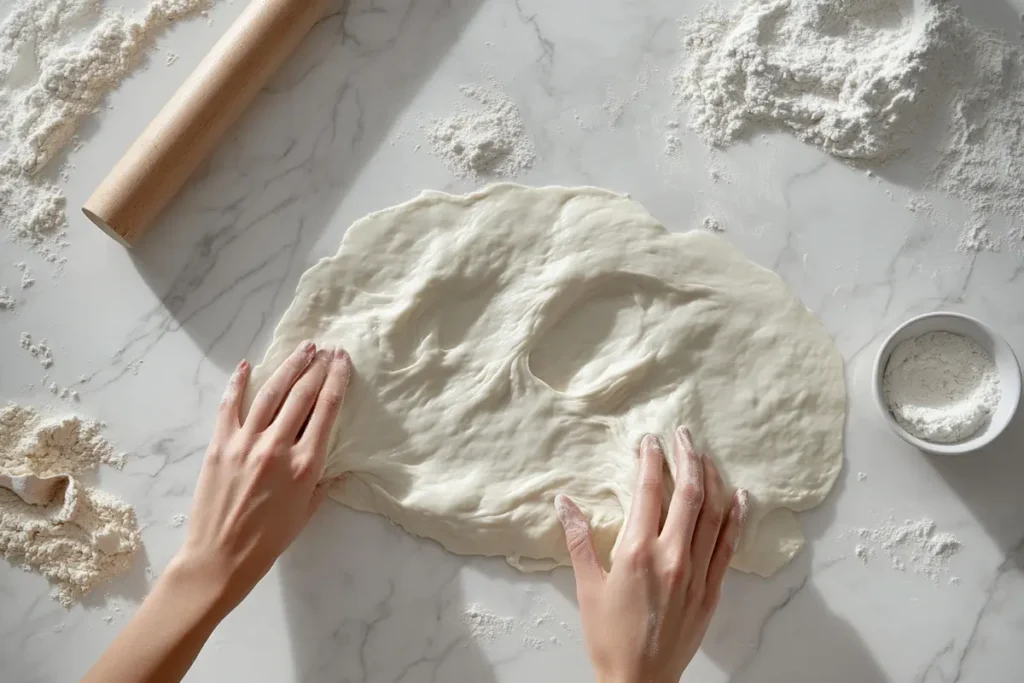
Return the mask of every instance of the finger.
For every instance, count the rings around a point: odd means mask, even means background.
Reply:
[[[691,552],[692,580],[700,584],[705,583],[709,564],[730,506],[730,497],[726,494],[723,483],[713,462],[707,455],[703,455],[705,488],[704,502],[701,508],[694,532]]]
[[[237,430],[241,425],[241,405],[245,387],[248,379],[251,366],[246,360],[242,360],[230,377],[219,406],[216,429],[218,436],[222,438]]]
[[[639,466],[632,504],[623,537],[630,540],[651,539],[657,538],[660,525],[664,491],[662,480],[662,474],[664,466],[664,454],[657,436],[646,434],[641,441],[639,449]]]
[[[555,509],[564,531],[577,584],[577,590],[580,597],[603,582],[604,575],[593,540],[589,523],[577,505],[567,496],[560,494],[555,497]]]
[[[299,448],[308,460],[309,466],[319,472],[323,470],[332,430],[344,402],[352,371],[352,363],[349,354],[342,349],[335,349],[330,364],[327,376],[319,393],[302,437],[299,442]]]
[[[287,358],[259,391],[245,420],[244,426],[254,432],[263,432],[271,422],[289,390],[309,364],[315,353],[315,345],[310,341],[305,341]]]
[[[332,350],[320,349],[299,378],[291,387],[278,414],[273,420],[269,428],[276,437],[289,444],[294,443],[308,418],[327,377],[332,357]]]
[[[675,434],[675,450],[676,468],[675,487],[662,533],[662,537],[671,545],[677,556],[689,551],[700,511],[704,501],[705,487],[703,463],[694,447],[691,433],[684,427],[679,427]]]
[[[735,553],[744,528],[749,510],[749,493],[743,489],[738,489],[733,496],[728,517],[721,531],[707,571],[705,599],[711,601],[710,606],[716,605],[720,594],[721,585],[724,580],[728,567]]]

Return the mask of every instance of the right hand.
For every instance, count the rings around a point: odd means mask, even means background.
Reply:
[[[209,585],[226,612],[238,604],[267,572],[309,520],[322,501],[331,482],[321,482],[331,433],[342,405],[352,369],[351,359],[343,349],[316,349],[312,342],[304,342],[273,374],[257,394],[247,415],[242,419],[242,398],[250,370],[249,363],[242,361],[230,381],[219,409],[215,432],[207,451],[195,492],[186,538],[172,566],[197,578],[191,583]]]
[[[719,599],[722,582],[738,542],[749,507],[747,491],[740,489],[730,496],[709,456],[696,454],[689,431],[679,427],[675,436],[677,471],[674,493],[662,526],[664,453],[657,438],[649,434],[641,441],[639,473],[632,506],[611,570],[607,572],[601,566],[592,538],[589,523],[576,504],[563,494],[556,497],[556,510],[563,525],[573,565],[585,639],[598,683],[676,683],[699,647]]]

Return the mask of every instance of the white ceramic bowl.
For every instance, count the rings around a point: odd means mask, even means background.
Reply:
[[[993,441],[1011,421],[1018,407],[1021,393],[1021,370],[1014,352],[1006,341],[988,326],[969,316],[947,312],[935,312],[914,317],[896,328],[884,341],[876,357],[873,375],[873,391],[875,399],[884,419],[898,436],[924,452],[948,455],[968,453],[979,449]],[[997,367],[1000,379],[1000,398],[995,410],[988,421],[971,437],[963,441],[950,444],[931,443],[911,435],[897,422],[886,404],[882,390],[883,376],[891,354],[895,347],[902,342],[926,333],[943,331],[961,335],[972,339],[991,355]]]

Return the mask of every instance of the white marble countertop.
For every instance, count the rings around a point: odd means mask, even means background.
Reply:
[[[801,517],[811,543],[793,564],[769,580],[731,572],[710,634],[684,681],[969,682],[1024,681],[1024,455],[1024,415],[992,448],[967,458],[930,457],[901,442],[878,417],[867,378],[881,337],[912,314],[941,309],[965,312],[985,320],[1024,353],[1024,261],[1010,253],[958,253],[957,235],[907,210],[908,189],[858,172],[785,135],[772,133],[713,156],[683,126],[681,156],[671,160],[663,151],[668,120],[686,121],[672,109],[670,76],[680,56],[676,21],[695,12],[700,0],[358,0],[323,21],[143,242],[129,253],[89,224],[75,209],[245,4],[219,3],[210,18],[181,24],[162,40],[150,64],[110,97],[111,108],[89,122],[67,182],[72,241],[64,274],[52,279],[34,254],[0,243],[0,284],[16,285],[13,261],[28,260],[38,277],[13,312],[0,312],[0,398],[66,410],[39,386],[43,370],[17,347],[21,332],[50,339],[56,362],[49,375],[62,385],[89,374],[77,411],[108,421],[111,440],[133,454],[122,472],[103,469],[100,483],[136,506],[144,530],[145,553],[134,570],[68,612],[50,599],[44,579],[0,563],[0,678],[6,681],[68,681],[80,676],[125,623],[184,536],[169,520],[186,510],[228,369],[242,357],[258,359],[303,270],[334,251],[351,220],[406,199],[424,188],[467,190],[429,152],[416,123],[429,114],[446,114],[459,99],[457,85],[495,79],[518,102],[537,149],[536,165],[519,180],[528,184],[592,184],[628,192],[674,230],[694,229],[710,214],[751,258],[779,272],[834,335],[847,363],[849,403],[845,471],[824,505]],[[194,681],[449,681],[590,680],[569,571],[524,577],[498,560],[458,558],[375,517],[328,504],[274,570],[216,632],[189,676]],[[862,564],[847,533],[891,515],[898,520],[930,517],[964,543],[949,569],[959,584],[894,570],[883,557]],[[470,603],[513,620],[514,633],[490,640],[472,636],[461,615]],[[971,2],[970,15],[995,24],[1020,15],[1021,0]],[[165,65],[168,49],[181,58]]]

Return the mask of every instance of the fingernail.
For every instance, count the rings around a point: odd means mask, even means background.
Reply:
[[[745,523],[750,507],[749,492],[745,489],[741,488],[736,491],[739,518],[741,525]]]
[[[661,451],[661,447],[660,442],[656,436],[652,434],[646,434],[642,439],[640,445],[640,450],[641,454],[651,450]]]
[[[306,340],[301,343],[299,347],[299,351],[307,354],[312,352],[316,348],[314,343],[310,340]]]
[[[346,358],[349,354],[342,348],[339,347],[334,349],[334,359],[338,360],[342,360]]]
[[[681,426],[677,428],[677,434],[680,439],[684,441],[692,444],[692,436],[690,431],[686,426]]]
[[[238,372],[243,372],[248,370],[249,366],[248,360],[244,359],[239,362],[237,369]]]
[[[556,514],[563,525],[567,524],[572,518],[571,502],[567,496],[559,493],[555,495],[554,503]]]
[[[733,552],[736,552],[740,544],[742,538],[746,520],[749,510],[749,494],[746,489],[739,488],[736,492],[736,498],[738,510],[738,530],[732,544]]]

